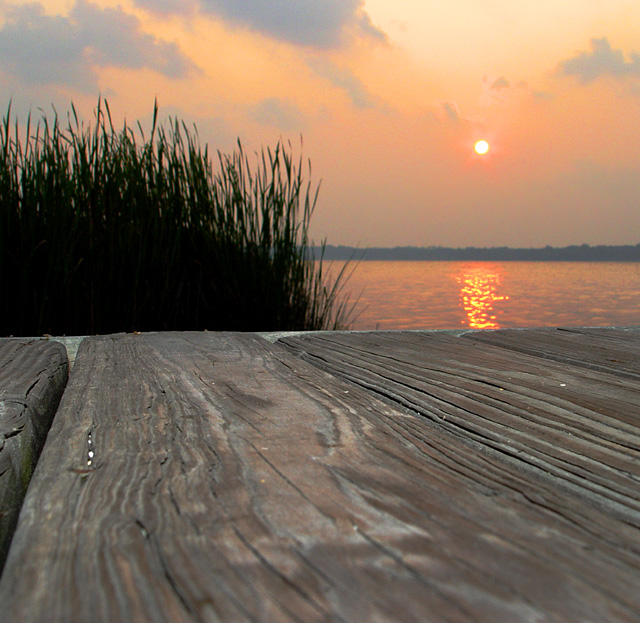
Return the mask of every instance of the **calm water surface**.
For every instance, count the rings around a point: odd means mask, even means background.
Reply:
[[[352,329],[437,329],[578,326],[640,325],[640,263],[539,262],[418,262],[364,261],[357,265],[346,286],[353,299],[360,298],[356,309],[361,313],[352,325]],[[339,270],[343,262],[332,262],[331,271]]]

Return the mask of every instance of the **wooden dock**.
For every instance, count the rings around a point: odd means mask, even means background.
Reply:
[[[0,621],[45,623],[158,622],[417,622],[601,623],[640,622],[640,327],[621,329],[535,329],[476,332],[331,332],[283,336],[275,342],[253,333],[152,333],[94,337],[83,340],[66,387],[67,362],[61,344],[31,340],[0,340],[0,515],[8,537],[17,523],[0,582]],[[23,483],[51,425],[17,520]]]

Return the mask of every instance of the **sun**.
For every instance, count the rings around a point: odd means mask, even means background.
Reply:
[[[485,140],[481,140],[477,142],[476,141],[474,148],[476,153],[480,155],[484,155],[488,152],[490,147],[487,141]]]

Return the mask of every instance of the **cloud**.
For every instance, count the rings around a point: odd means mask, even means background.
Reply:
[[[115,9],[101,9],[97,6],[83,0],[78,0],[71,14],[79,27],[84,48],[98,65],[112,65],[137,69],[147,67],[171,78],[180,78],[186,76],[192,64],[175,43],[159,40],[154,36],[141,31],[139,21],[135,16],[126,13],[119,7]]]
[[[505,88],[509,88],[510,84],[504,77],[501,77],[497,79],[492,83],[490,88],[495,90],[499,90]]]
[[[78,86],[95,80],[86,63],[79,60],[83,47],[79,44],[77,30],[69,20],[63,17],[45,15],[43,6],[35,3],[17,7],[9,7],[7,18],[0,32],[0,68],[16,76],[29,83],[49,83],[55,81],[55,76],[59,75],[67,85]]]
[[[361,11],[357,23],[362,33],[363,33],[383,44],[388,44],[388,39],[386,33],[374,25],[368,13]]]
[[[274,126],[283,131],[292,132],[298,132],[302,130],[306,127],[306,123],[304,114],[295,103],[288,99],[268,98],[261,101],[252,111],[252,116],[260,123]]]
[[[511,101],[515,95],[515,91],[511,87],[510,82],[503,76],[496,78],[485,74],[482,81],[481,93],[479,99],[480,105],[488,107],[499,106],[504,107]]]
[[[194,12],[195,6],[193,0],[134,0],[134,4],[153,13],[167,16],[172,15],[190,15]]]
[[[595,38],[591,39],[591,53],[583,52],[574,57],[561,62],[560,67],[561,73],[566,76],[576,76],[582,83],[586,84],[594,81],[602,76],[608,75],[617,78],[626,78],[630,76],[640,77],[640,53],[630,53],[630,60],[626,60],[622,51],[612,49],[607,37],[599,39]]]
[[[325,59],[315,58],[307,61],[310,68],[319,76],[328,80],[330,83],[346,92],[354,106],[361,109],[374,108],[375,104],[374,100],[363,83],[348,68],[339,66],[332,62]]]
[[[372,23],[368,15],[362,8],[363,0],[200,0],[203,11],[213,13],[232,23],[293,44],[318,48],[335,48],[341,46],[349,33],[363,35],[381,41],[386,41],[386,35]]]
[[[460,120],[458,110],[456,104],[448,102],[443,103],[443,107],[448,118],[457,124]]]
[[[176,44],[164,41],[142,31],[139,20],[119,7],[103,9],[85,0],[77,0],[69,16],[47,15],[39,2],[10,7],[0,33],[0,69],[12,74],[22,81],[33,84],[64,84],[87,92],[97,87],[96,67],[111,66],[139,69],[147,67],[170,78],[182,78],[196,67],[180,50]]]
[[[551,101],[556,97],[551,93],[543,91],[533,91],[532,93],[533,97],[537,100],[544,101]]]

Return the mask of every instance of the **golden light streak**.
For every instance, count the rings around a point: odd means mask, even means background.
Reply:
[[[508,296],[497,295],[497,290],[501,283],[501,275],[498,269],[477,264],[464,268],[461,273],[455,276],[456,281],[461,285],[459,297],[460,303],[466,314],[467,320],[460,321],[473,329],[499,329],[500,327],[497,321],[497,317],[494,313],[493,303],[508,300]]]

